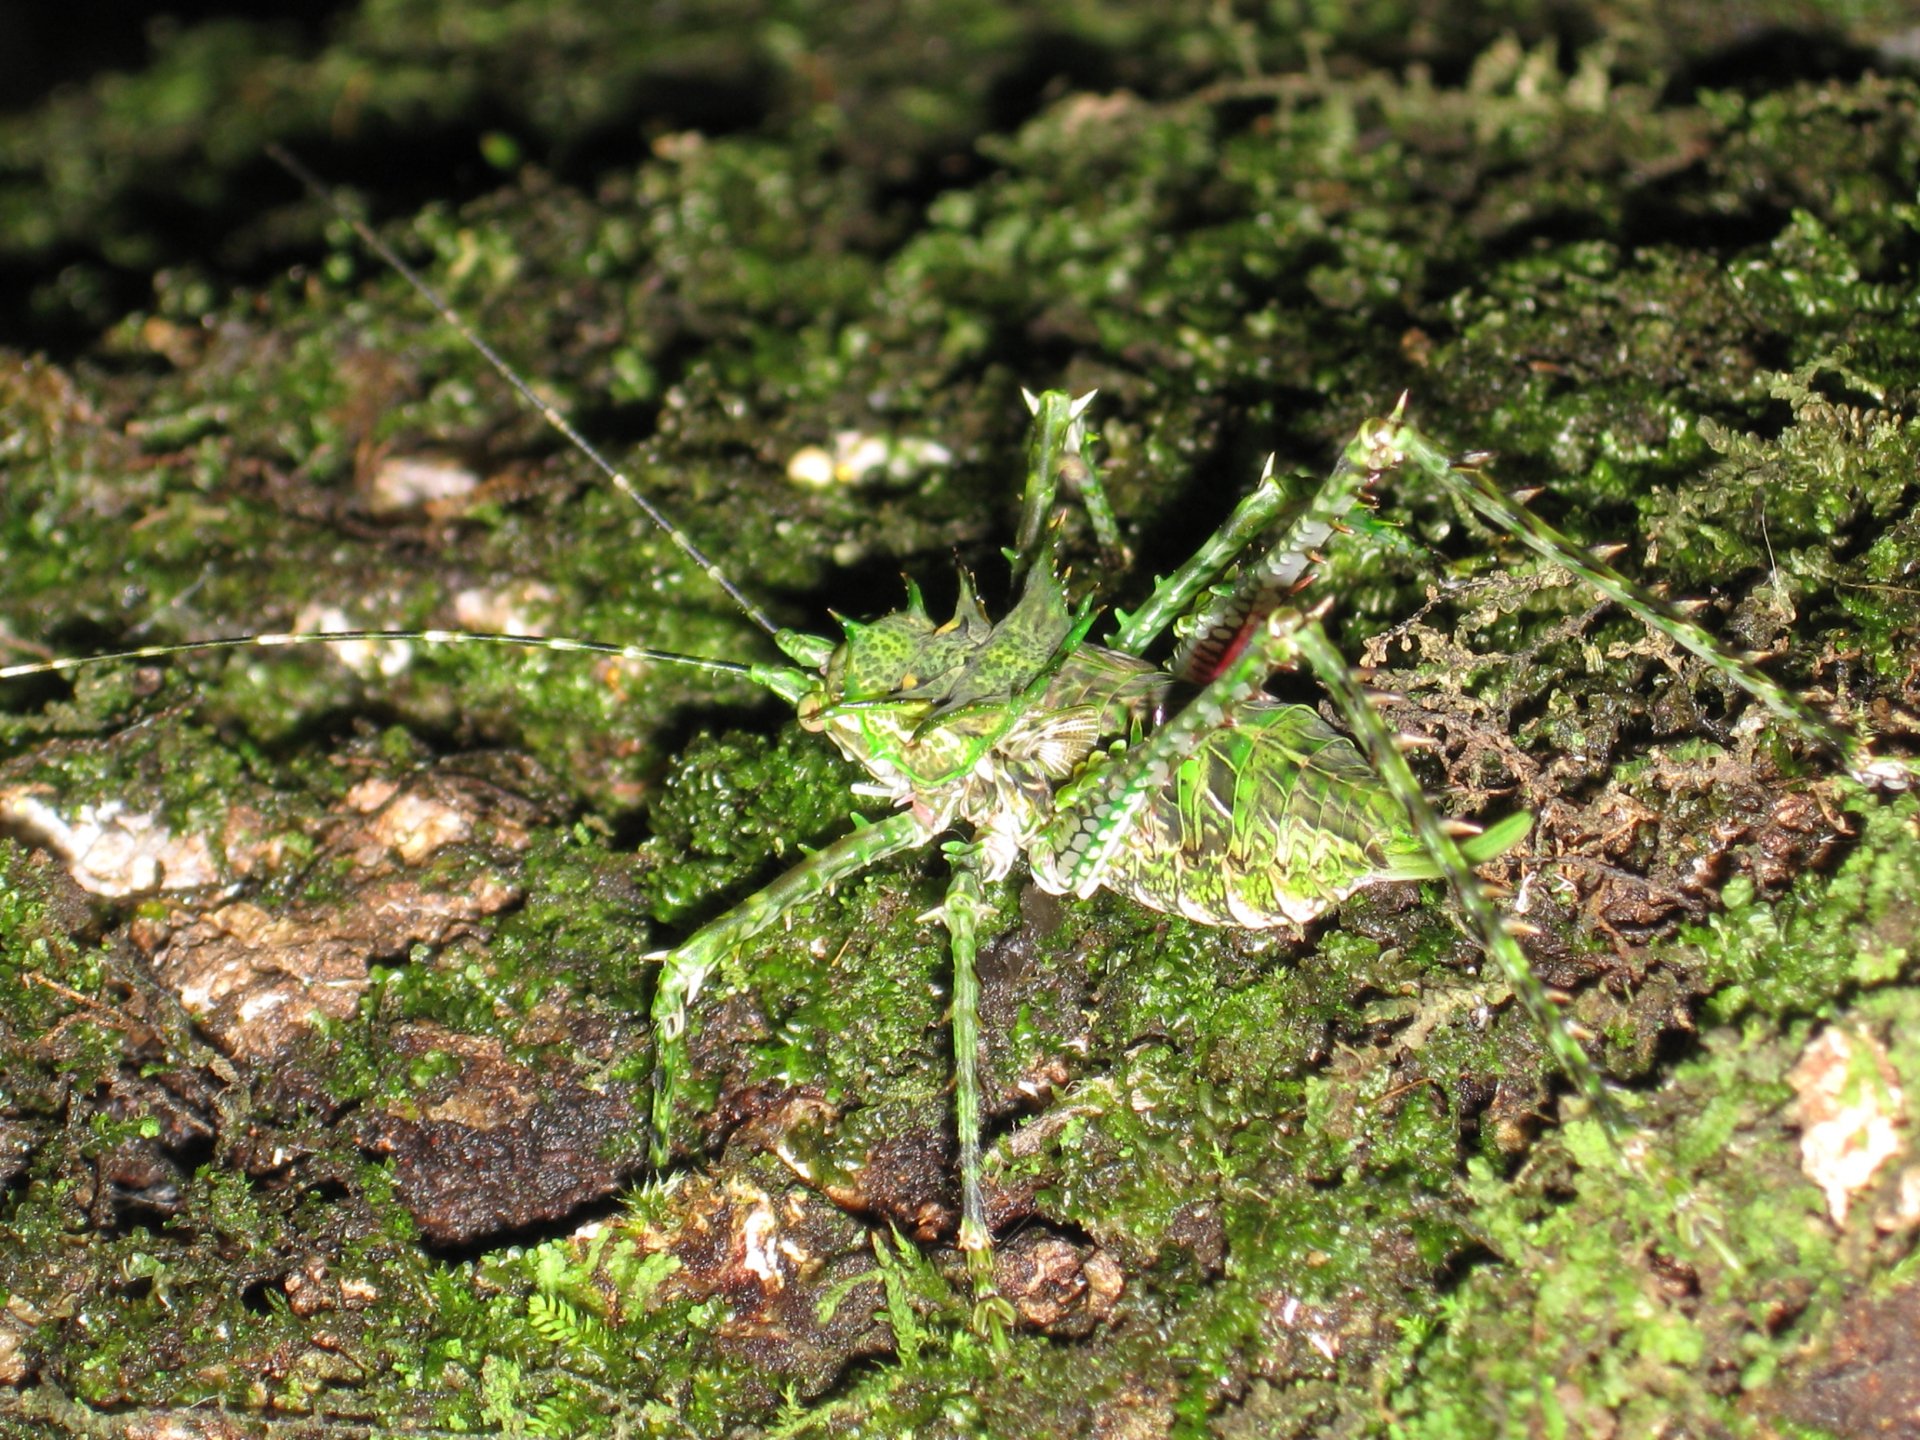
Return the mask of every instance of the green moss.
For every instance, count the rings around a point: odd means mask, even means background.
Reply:
[[[1728,892],[1728,911],[1691,938],[1719,965],[1737,955],[1765,978],[1719,991],[1713,1009],[1746,1017],[1740,1030],[1712,1030],[1700,1051],[1636,1107],[1636,1184],[1620,1184],[1618,1158],[1590,1124],[1571,1126],[1544,1146],[1516,1187],[1479,1161],[1470,1170],[1475,1225],[1500,1265],[1478,1265],[1404,1345],[1408,1382],[1390,1403],[1400,1434],[1459,1436],[1548,1428],[1579,1434],[1607,1415],[1632,1428],[1652,1430],[1675,1422],[1739,1424],[1739,1416],[1791,1409],[1807,1370],[1807,1342],[1862,1294],[1874,1294],[1906,1243],[1859,1227],[1836,1233],[1818,1191],[1801,1173],[1788,1071],[1821,1026],[1804,1012],[1881,1038],[1903,1090],[1911,1085],[1913,1055],[1903,1040],[1918,998],[1909,986],[1878,988],[1902,969],[1885,964],[1887,940],[1905,935],[1915,865],[1914,805],[1906,802],[1870,811],[1874,835],[1829,879],[1806,879],[1774,910]],[[1523,1354],[1508,1344],[1516,1318],[1536,1339]],[[1782,1330],[1781,1314],[1803,1320]]]
[[[696,1067],[715,1102],[686,1175],[580,1237],[489,1236],[458,1258],[427,1250],[396,1169],[369,1159],[347,1115],[424,1109],[482,1043],[531,1075],[639,1094],[650,1072],[647,959],[846,823],[848,769],[748,690],[568,656],[429,649],[358,671],[321,652],[259,651],[0,696],[5,777],[68,808],[122,800],[208,842],[271,916],[362,913],[346,799],[363,781],[475,782],[497,798],[477,837],[404,874],[428,907],[506,885],[516,902],[378,959],[363,1003],[269,1066],[213,1054],[144,960],[171,902],[84,903],[46,866],[0,850],[1,1120],[29,1146],[10,1182],[0,1275],[45,1391],[118,1410],[218,1403],[372,1425],[548,1432],[1450,1434],[1790,1424],[1832,1321],[1910,1264],[1904,1232],[1835,1232],[1800,1172],[1785,1075],[1821,1021],[1878,1035],[1910,1095],[1912,806],[1855,794],[1645,635],[1430,496],[1393,486],[1329,580],[1348,643],[1442,730],[1464,809],[1532,812],[1571,860],[1516,871],[1543,973],[1634,1094],[1640,1175],[1623,1179],[1590,1124],[1553,1129],[1554,1079],[1528,1026],[1431,895],[1374,894],[1302,943],[1204,931],[1107,900],[1051,907],[1002,891],[986,964],[994,1177],[1026,1236],[1060,1233],[1115,1260],[1126,1289],[1084,1332],[1017,1333],[1003,1356],[970,1334],[952,1252],[880,1240],[768,1158],[774,1149],[844,1197],[904,1153],[926,1185],[880,1192],[881,1216],[946,1204],[945,944],[920,918],[941,894],[936,862],[888,865],[757,942],[711,983],[693,1017]],[[899,567],[937,588],[956,549],[992,582],[1017,503],[1020,382],[1090,388],[1138,568],[1079,566],[1124,606],[1189,549],[1274,448],[1307,471],[1400,391],[1445,444],[1496,450],[1503,481],[1549,483],[1540,508],[1657,581],[1723,602],[1725,631],[1842,715],[1898,730],[1911,658],[1914,86],[1905,79],[1814,71],[1702,92],[1723,36],[1587,11],[1297,7],[1272,21],[978,4],[942,16],[809,7],[607,19],[596,6],[379,4],[316,40],[232,24],[161,31],[152,63],[0,124],[0,234],[27,300],[11,342],[58,344],[61,363],[0,357],[0,634],[62,652],[286,626],[333,605],[363,624],[455,625],[474,594],[526,624],[731,658],[764,657],[762,639],[505,394],[400,285],[295,202],[257,156],[276,137],[367,188],[396,241],[784,622],[895,607]],[[809,1217],[804,1301],[766,1322],[757,1289],[693,1284],[733,1187]],[[938,439],[954,461],[875,487],[796,488],[785,462],[842,429]],[[451,506],[379,517],[367,498],[385,457],[465,464],[479,487]],[[366,156],[393,148],[440,193],[382,189]],[[1843,36],[1866,56],[1885,20],[1856,7]],[[157,1147],[173,1192],[126,1197]],[[9,1418],[64,1422],[12,1391]]]
[[[1720,1023],[1731,1023],[1748,1014],[1833,1016],[1857,992],[1882,986],[1911,973],[1913,963],[1915,855],[1910,805],[1871,805],[1849,816],[1860,828],[1856,847],[1828,885],[1808,898],[1795,897],[1772,907],[1754,904],[1751,885],[1730,885],[1723,896],[1727,909],[1702,926],[1682,933],[1682,943],[1696,947],[1706,964],[1713,993],[1709,1013]]]

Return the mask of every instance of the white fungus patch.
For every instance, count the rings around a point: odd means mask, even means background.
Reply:
[[[388,455],[379,461],[367,486],[367,507],[372,514],[383,516],[398,514],[421,507],[464,497],[479,486],[482,478],[473,469],[444,456],[418,455]]]
[[[1882,1165],[1904,1153],[1905,1101],[1884,1047],[1868,1032],[1830,1024],[1811,1041],[1787,1078],[1797,1094],[1803,1173],[1825,1192],[1830,1216],[1837,1227],[1844,1227],[1854,1198],[1867,1188]]]
[[[172,890],[199,889],[220,883],[222,874],[210,847],[202,835],[177,836],[156,813],[130,810],[119,800],[82,804],[66,815],[55,809],[37,787],[17,786],[0,790],[0,826],[59,856],[77,885],[93,894],[114,898]]]
[[[787,462],[787,476],[792,483],[810,488],[911,481],[932,470],[943,469],[953,461],[951,449],[926,437],[876,435],[856,430],[836,431],[830,447],[813,445],[800,448]]]
[[[392,678],[404,673],[411,663],[414,648],[407,641],[340,641],[326,648],[341,664],[363,678]],[[338,606],[309,604],[294,619],[293,630],[305,633],[332,634],[382,627],[357,623]]]

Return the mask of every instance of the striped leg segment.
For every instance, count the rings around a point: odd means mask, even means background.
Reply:
[[[1375,423],[1362,428],[1311,501],[1261,557],[1242,566],[1230,586],[1215,592],[1193,617],[1169,668],[1183,679],[1197,683],[1207,681],[1247,645],[1261,621],[1288,602],[1309,582],[1322,545],[1344,527],[1345,516],[1358,504],[1370,502],[1369,488],[1378,478],[1390,454],[1381,444],[1386,427]]]
[[[1170,668],[1183,678],[1200,684],[1214,677],[1251,639],[1261,619],[1288,602],[1310,579],[1321,546],[1343,527],[1344,517],[1358,504],[1367,503],[1369,488],[1397,456],[1383,441],[1399,418],[1397,410],[1393,421],[1369,423],[1349,443],[1332,473],[1296,518],[1258,559],[1244,565],[1231,584],[1218,589],[1182,627],[1185,636]],[[1271,457],[1256,488],[1186,563],[1158,584],[1144,606],[1121,619],[1111,647],[1129,654],[1142,654],[1173,621],[1253,547],[1289,506],[1288,495],[1274,480]]]
[[[948,928],[953,978],[951,1026],[956,1088],[956,1124],[963,1206],[958,1242],[965,1255],[975,1297],[974,1328],[999,1338],[1013,1321],[1013,1312],[994,1287],[990,1229],[986,1219],[982,1186],[982,1101],[979,1074],[979,984],[976,966],[978,926],[991,915],[982,891],[979,848],[971,843],[953,842],[944,847],[952,868],[949,887],[942,907],[932,915]]]
[[[1115,610],[1117,629],[1107,646],[1130,655],[1140,655],[1150,647],[1226,569],[1284,513],[1290,501],[1287,492],[1274,480],[1270,460],[1256,488],[1240,502],[1228,519],[1184,564],[1156,584],[1153,592],[1138,610],[1128,613]]]
[[[1286,634],[1302,620],[1297,611],[1270,616],[1251,642],[1179,712],[1109,764],[1089,766],[1085,774],[1057,794],[1055,814],[1029,851],[1032,864],[1064,892],[1086,898],[1106,881],[1108,867],[1130,841],[1138,821],[1156,797],[1167,790],[1179,764],[1234,712],[1260,696],[1267,675],[1287,657]]]

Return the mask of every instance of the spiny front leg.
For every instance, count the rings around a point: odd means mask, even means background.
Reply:
[[[1323,561],[1319,548],[1347,528],[1344,518],[1359,504],[1371,505],[1370,489],[1393,454],[1383,442],[1391,422],[1363,425],[1312,499],[1262,555],[1238,566],[1230,586],[1220,586],[1185,624],[1182,641],[1168,667],[1182,679],[1197,683],[1207,680],[1248,643],[1253,631],[1265,617],[1287,604],[1311,579],[1315,566]]]
[[[1241,500],[1227,520],[1174,572],[1160,581],[1140,608],[1130,613],[1115,610],[1116,630],[1106,644],[1128,655],[1142,655],[1203,591],[1213,584],[1287,509],[1290,496],[1273,478],[1271,458],[1254,490]]]
[[[1062,391],[1022,392],[1034,420],[1029,441],[1029,467],[1012,575],[1016,587],[1032,569],[1045,549],[1044,539],[1060,484],[1064,481],[1081,498],[1101,552],[1111,563],[1121,563],[1126,557],[1117,522],[1097,468],[1085,453],[1087,435],[1084,414],[1094,397],[1094,391],[1075,398]]]
[[[911,812],[903,811],[874,824],[864,824],[817,852],[709,924],[676,949],[659,955],[662,964],[652,1005],[655,1050],[652,1155],[655,1166],[667,1164],[675,1106],[687,1073],[685,1032],[688,1009],[708,975],[725,956],[796,907],[889,856],[924,846],[932,838],[925,825]]]
[[[949,931],[953,984],[951,1026],[955,1070],[957,1138],[962,1197],[959,1243],[966,1257],[975,1299],[973,1328],[999,1341],[1015,1316],[994,1285],[991,1234],[986,1220],[982,1184],[982,1102],[979,1075],[979,984],[976,966],[978,925],[989,912],[982,892],[979,846],[955,841],[944,848],[953,870],[944,904],[931,918],[939,918]]]

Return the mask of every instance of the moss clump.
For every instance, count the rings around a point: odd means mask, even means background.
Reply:
[[[1639,1128],[1627,1171],[1641,1183],[1621,1184],[1621,1160],[1591,1123],[1570,1126],[1540,1147],[1514,1184],[1480,1161],[1469,1169],[1475,1229],[1498,1264],[1480,1262],[1403,1341],[1404,1380],[1389,1405],[1403,1433],[1449,1437],[1550,1429],[1576,1434],[1605,1422],[1652,1430],[1680,1423],[1740,1425],[1757,1416],[1803,1414],[1832,1362],[1805,1342],[1881,1296],[1911,1241],[1902,1227],[1881,1224],[1908,1168],[1903,1160],[1882,1167],[1839,1229],[1803,1167],[1798,1142],[1807,1124],[1788,1075],[1826,1025],[1874,1037],[1905,1096],[1920,1076],[1909,1037],[1920,994],[1891,980],[1903,967],[1885,963],[1912,933],[1905,916],[1920,854],[1913,837],[1914,805],[1906,801],[1866,818],[1873,837],[1828,880],[1806,880],[1775,910],[1732,896],[1726,913],[1690,937],[1715,964],[1780,963],[1779,992],[1721,990],[1712,1009],[1740,1023],[1707,1030],[1698,1052],[1635,1107]],[[1822,953],[1828,978],[1845,970],[1830,944],[1859,959],[1850,984],[1824,986],[1812,1013],[1766,1003],[1805,989]],[[1516,1315],[1537,1339],[1523,1355],[1509,1345]]]
[[[5,693],[0,780],[68,813],[119,800],[205,841],[242,892],[85,902],[46,864],[6,851],[0,923],[7,1248],[0,1256],[0,1415],[50,1432],[205,1403],[371,1426],[561,1433],[1443,1434],[1680,1428],[1817,1418],[1842,1372],[1835,1326],[1889,1295],[1910,1231],[1834,1230],[1800,1171],[1786,1077],[1821,1022],[1875,1037],[1910,1096],[1912,806],[1857,794],[1654,637],[1429,495],[1396,486],[1329,569],[1347,645],[1442,743],[1426,775],[1474,813],[1534,812],[1536,837],[1508,876],[1541,972],[1610,1073],[1635,1082],[1632,1174],[1561,1107],[1539,1042],[1431,892],[1380,891],[1301,941],[1207,932],[1103,898],[1060,906],[1006,889],[983,961],[994,1204],[1026,1325],[1000,1355],[970,1333],[953,1251],[943,940],[917,919],[940,897],[938,862],[886,865],[736,956],[693,1015],[694,1059],[710,1095],[676,1182],[645,1172],[647,958],[846,823],[848,770],[750,693],[671,671],[470,649],[341,657],[275,650]],[[726,658],[765,658],[764,639],[494,385],[478,361],[258,158],[276,138],[363,190],[388,232],[758,598],[796,625],[896,607],[900,567],[937,590],[957,549],[993,594],[1018,499],[1021,383],[1103,390],[1097,415],[1135,567],[1077,565],[1123,607],[1193,548],[1273,449],[1308,473],[1402,390],[1437,441],[1484,449],[1560,523],[1683,594],[1790,683],[1896,746],[1910,727],[1915,87],[1872,49],[1903,17],[1861,8],[1772,52],[1702,16],[1656,31],[1597,9],[1450,9],[1298,7],[1272,20],[978,3],[928,25],[915,9],[604,15],[605,6],[369,4],[317,36],[228,24],[159,32],[152,62],[0,123],[0,248],[22,275],[5,339],[57,358],[0,357],[0,639],[63,652],[310,623],[533,626]],[[359,1001],[273,1055],[211,1047],[151,958],[229,901],[328,950],[353,941]],[[842,432],[937,439],[952,459],[869,485],[794,486],[789,458]],[[472,835],[405,866],[348,797],[383,786],[456,805]],[[470,489],[395,513],[375,502],[389,465],[425,458]]]

